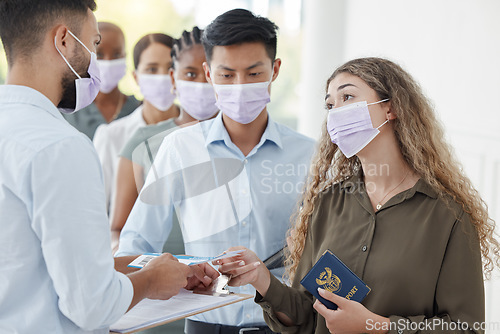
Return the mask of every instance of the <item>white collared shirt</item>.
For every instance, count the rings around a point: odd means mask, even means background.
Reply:
[[[124,275],[115,271],[110,248],[110,233],[105,207],[105,197],[99,160],[89,139],[68,124],[50,100],[36,90],[22,86],[0,86],[0,216],[0,333],[109,333],[108,326],[121,317],[129,307],[133,294],[133,288],[129,279]]]
[[[180,129],[165,137],[151,168],[143,188],[121,233],[119,249],[115,256],[122,256],[150,252],[160,252],[170,233],[174,209],[180,223],[186,254],[198,256],[215,256],[232,246],[244,246],[254,251],[263,261],[285,246],[286,233],[290,225],[290,217],[295,209],[304,185],[314,147],[313,140],[275,122],[270,118],[260,141],[246,157],[232,141],[219,114],[216,118]],[[196,321],[237,326],[264,325],[262,310],[252,299],[194,316]],[[255,290],[250,285],[231,289],[233,292],[254,294]],[[279,276],[284,272],[277,270],[272,272]]]
[[[116,188],[116,175],[119,159],[119,154],[124,146],[134,133],[141,127],[146,125],[143,115],[143,107],[142,105],[129,115],[114,121],[108,124],[103,124],[98,127],[95,133],[93,140],[94,145],[102,165],[106,195],[106,202],[109,214],[112,212],[112,203]]]

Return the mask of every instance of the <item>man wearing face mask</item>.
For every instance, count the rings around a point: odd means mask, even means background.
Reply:
[[[0,37],[6,52],[9,69],[6,85],[0,87],[0,155],[3,159],[0,170],[0,333],[109,333],[108,327],[143,298],[167,299],[174,295],[183,287],[190,288],[209,284],[218,274],[208,266],[193,268],[182,264],[169,254],[160,256],[142,270],[125,275],[114,270],[114,266],[124,271],[133,257],[113,261],[109,247],[110,241],[109,225],[104,205],[104,191],[98,158],[89,139],[69,125],[63,118],[56,106],[69,112],[82,109],[91,103],[99,91],[100,81],[95,52],[100,36],[93,11],[97,4],[92,0],[39,0],[35,7],[32,0],[2,0],[0,4]]]
[[[100,44],[97,47],[96,55],[99,66],[101,83],[100,90],[94,102],[77,113],[68,114],[64,114],[65,119],[77,129],[87,135],[90,139],[94,139],[94,135],[102,137],[106,132],[106,128],[97,128],[101,125],[106,125],[114,120],[122,118],[132,113],[139,106],[140,102],[133,96],[128,96],[124,94],[119,90],[118,85],[119,81],[125,76],[126,72],[125,38],[122,30],[115,24],[108,22],[99,22],[98,27],[102,37]],[[100,157],[103,149],[99,151]]]
[[[159,252],[170,233],[174,208],[180,224],[187,254],[209,256],[214,256],[235,245],[244,244],[266,259],[284,246],[291,213],[295,207],[306,176],[314,144],[313,140],[273,121],[266,110],[270,97],[271,83],[278,77],[281,60],[276,58],[276,25],[266,18],[256,16],[247,10],[235,9],[220,15],[206,29],[202,39],[207,61],[204,65],[207,81],[213,85],[217,97],[216,105],[221,111],[217,117],[175,132],[164,140],[138,199],[121,233],[117,257],[144,252]],[[262,311],[250,300],[193,317],[186,322],[187,334],[208,333],[272,333],[264,323]],[[255,293],[250,286],[231,290],[243,293]],[[271,271],[280,278],[283,268]]]

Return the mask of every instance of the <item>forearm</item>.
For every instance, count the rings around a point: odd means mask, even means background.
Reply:
[[[132,255],[134,256],[130,256],[116,257],[114,259],[114,264],[115,270],[124,274],[128,274],[133,273],[139,270],[138,268],[127,267],[129,266],[127,265],[138,257],[138,255]]]

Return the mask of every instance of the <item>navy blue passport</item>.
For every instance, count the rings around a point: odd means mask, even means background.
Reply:
[[[301,283],[307,290],[324,304],[327,308],[337,310],[337,305],[332,302],[321,297],[316,289],[320,288],[329,291],[347,299],[361,302],[371,290],[360,278],[356,275],[339,259],[329,250],[326,250],[322,256],[301,281]]]

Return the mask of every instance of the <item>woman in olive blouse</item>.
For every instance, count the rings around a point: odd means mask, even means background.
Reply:
[[[327,81],[326,106],[329,113],[307,183],[306,188],[289,237],[288,273],[292,282],[291,288],[275,278],[251,250],[247,250],[239,257],[221,261],[219,271],[232,275],[231,285],[253,284],[257,291],[256,302],[262,306],[266,321],[274,331],[285,333],[372,333],[483,332],[485,307],[483,281],[483,268],[487,275],[498,262],[499,244],[493,237],[494,223],[488,216],[486,206],[452,154],[451,148],[444,140],[443,131],[430,104],[413,78],[393,62],[378,58],[364,58],[353,60],[339,67]],[[321,290],[323,296],[338,305],[338,310],[329,310],[300,285],[300,281],[328,248],[373,290],[360,304]]]

